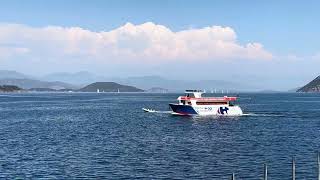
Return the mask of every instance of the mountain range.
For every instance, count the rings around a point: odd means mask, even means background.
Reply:
[[[14,71],[0,70],[0,85],[12,85],[17,86],[24,89],[39,88],[61,89],[75,89],[80,87],[81,86],[58,81],[49,81],[39,80],[38,78],[28,75]]]
[[[60,89],[75,89],[79,87],[79,86],[62,82],[57,81],[53,82],[43,81],[31,79],[0,79],[0,85],[12,85],[20,87],[24,89],[37,88],[41,88]]]
[[[250,84],[233,82],[232,81],[216,80],[176,80],[168,79],[158,76],[142,76],[121,78],[117,77],[109,77],[106,75],[97,75],[93,73],[82,71],[74,73],[69,73],[63,72],[53,73],[42,76],[37,77],[13,71],[0,70],[0,84],[7,84],[16,85],[23,88],[40,88],[63,89],[77,89],[85,86],[91,83],[96,82],[114,82],[131,86],[146,90],[156,87],[167,89],[170,92],[175,92],[182,91],[186,89],[201,89],[212,90],[216,89],[218,91],[224,90],[235,91],[243,91],[262,90],[260,88]]]
[[[14,71],[6,70],[0,70],[0,79],[31,79],[34,77],[25,74]]]
[[[172,80],[164,78],[157,76],[143,76],[141,77],[131,77],[119,79],[114,79],[115,82],[119,82],[120,83],[129,85],[136,86],[143,89],[149,89],[153,87],[159,87],[167,89],[172,92],[178,91],[182,91],[186,89],[200,89],[213,90],[215,89],[219,91],[223,90],[236,91],[246,91],[257,88],[246,84],[242,84],[228,81],[214,80],[197,80],[199,81],[191,80]]]
[[[105,81],[108,79],[104,77],[96,75],[95,74],[84,71],[79,71],[81,72],[71,73],[61,72],[48,74],[38,78],[45,81],[60,81],[72,84],[82,85],[86,85],[94,82]]]

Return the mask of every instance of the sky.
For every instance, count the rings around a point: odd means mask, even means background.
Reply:
[[[33,75],[43,75],[55,72],[68,72],[87,71],[101,75],[112,77],[119,77],[157,75],[170,79],[200,80],[220,80],[257,85],[266,89],[283,90],[295,88],[303,85],[320,74],[320,25],[318,21],[320,17],[318,10],[320,2],[314,1],[230,1],[200,0],[196,1],[162,0],[155,1],[145,0],[89,0],[48,1],[34,0],[23,1],[13,0],[8,1],[2,0],[0,4],[0,70],[14,70]]]

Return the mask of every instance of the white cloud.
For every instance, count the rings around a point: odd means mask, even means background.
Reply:
[[[163,61],[186,60],[191,61],[195,60],[198,61],[202,60],[211,61],[229,59],[273,59],[272,54],[264,49],[262,45],[254,42],[242,45],[237,42],[237,37],[235,31],[229,27],[214,26],[197,29],[191,29],[175,32],[164,26],[149,22],[139,25],[135,25],[128,23],[116,29],[109,31],[95,32],[76,27],[67,28],[55,26],[50,26],[41,28],[15,24],[0,24],[0,53],[0,57],[11,57],[16,54],[23,54],[38,58],[45,57],[57,58],[66,60],[69,57],[79,57],[79,59],[86,59],[104,61],[108,62],[112,60],[132,62],[146,61],[159,63]],[[14,47],[10,46],[6,46],[6,44],[14,44]]]

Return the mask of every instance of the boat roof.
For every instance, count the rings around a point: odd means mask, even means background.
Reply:
[[[206,97],[196,98],[184,96],[180,96],[179,95],[178,100],[195,100],[210,101],[234,101],[238,98],[236,97],[230,97],[226,96],[222,97]]]
[[[185,90],[185,93],[193,93],[197,92],[200,93],[198,92],[203,93],[203,91],[201,90]]]

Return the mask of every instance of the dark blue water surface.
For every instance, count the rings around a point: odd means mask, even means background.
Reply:
[[[175,102],[178,94],[142,94],[72,93],[30,94],[0,94],[0,177],[9,179],[16,178],[29,179],[49,178],[66,179],[82,178],[89,179],[110,179],[127,178],[164,179],[168,178],[183,179],[230,179],[231,173],[235,173],[237,179],[261,179],[263,174],[263,163],[268,163],[270,179],[291,179],[291,160],[294,155],[296,159],[297,179],[315,179],[317,175],[317,152],[320,148],[320,94],[240,94],[239,102],[245,113],[250,115],[235,118],[195,117],[185,117],[175,116],[165,113],[145,113],[140,109],[144,107],[167,111],[169,102]]]

